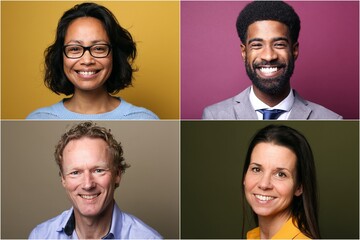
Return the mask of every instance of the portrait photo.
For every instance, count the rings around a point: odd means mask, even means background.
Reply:
[[[299,17],[301,26],[298,40],[297,57],[294,64],[293,74],[290,79],[291,87],[304,99],[320,105],[336,113],[346,119],[359,119],[359,2],[355,1],[284,1],[293,8]],[[223,101],[232,99],[234,105],[239,102],[235,96],[245,91],[252,83],[247,73],[242,55],[241,41],[238,35],[236,24],[239,13],[251,2],[247,1],[182,1],[181,6],[181,119],[211,119],[209,112],[204,111],[205,107],[210,106]],[[237,110],[229,109],[229,114],[223,115],[223,119],[233,119],[228,115]],[[218,111],[223,110],[225,104],[218,107]],[[323,116],[322,120],[333,119]]]
[[[242,177],[248,150],[255,135],[270,125],[281,126],[294,129],[305,137],[312,151],[315,167],[316,181],[306,185],[317,185],[318,209],[318,222],[321,238],[328,239],[359,239],[359,126],[357,121],[295,121],[278,123],[274,121],[230,121],[226,122],[212,121],[183,121],[181,131],[181,234],[182,238],[201,239],[215,238],[220,239],[237,239],[246,238],[248,232],[256,226],[253,214],[242,192],[244,184]],[[270,146],[283,146],[286,137],[282,141],[275,137]],[[273,187],[266,192],[275,192],[275,176],[278,172],[274,170],[272,181]],[[254,171],[261,173],[266,172],[260,166],[267,166],[259,163],[259,171],[255,166]],[[310,168],[306,169],[305,178],[311,179]],[[265,202],[270,200],[266,198],[261,200],[265,210]],[[301,154],[303,160],[308,160],[305,154]],[[260,161],[260,157],[254,157],[255,161]],[[279,157],[268,153],[266,157],[274,156]],[[256,145],[252,153],[255,154]],[[264,187],[259,185],[259,190]],[[281,196],[273,193],[276,197]],[[287,140],[285,144],[290,144]]]
[[[123,29],[129,32],[136,47],[136,54],[133,62],[131,53],[128,59],[132,64],[133,71],[131,84],[126,83],[119,87],[110,90],[111,96],[115,97],[132,104],[149,110],[161,119],[179,119],[179,53],[180,42],[179,33],[179,14],[180,8],[179,3],[172,1],[102,1],[97,3],[111,11]],[[52,76],[49,71],[45,71],[45,50],[55,42],[57,31],[57,26],[63,14],[74,6],[84,2],[68,1],[8,1],[2,3],[2,69],[2,119],[25,119],[29,114],[38,109],[50,106],[72,96],[71,92],[57,89],[58,95],[53,91],[47,88],[44,83],[45,73]],[[115,57],[117,47],[122,51],[121,43],[112,43],[108,57],[113,56],[114,61],[112,71],[122,68],[123,63],[116,66]],[[98,62],[103,61],[107,57],[102,55],[95,58]],[[64,57],[68,61],[75,61],[79,56],[70,56],[70,60]],[[84,51],[84,56],[89,56],[89,51]],[[80,119],[75,117],[69,117],[73,120]],[[83,120],[97,119],[90,117]],[[85,43],[85,47],[90,45]],[[98,120],[108,120],[103,118]]]
[[[1,201],[1,239],[27,239],[34,228],[38,225],[57,216],[72,206],[70,199],[67,195],[69,188],[62,185],[63,180],[55,159],[55,149],[62,135],[69,131],[75,126],[84,122],[64,121],[2,121],[2,136]],[[114,199],[121,211],[133,215],[156,231],[164,238],[179,238],[179,123],[174,121],[162,122],[142,122],[130,121],[124,122],[104,121],[93,122],[93,123],[110,131],[116,141],[121,143],[125,163],[130,166],[121,176],[120,185],[114,190]],[[132,230],[137,231],[135,225]]]

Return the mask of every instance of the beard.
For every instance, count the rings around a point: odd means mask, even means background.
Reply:
[[[288,85],[291,77],[293,73],[295,65],[294,63],[295,61],[293,57],[291,57],[288,63],[282,63],[277,61],[273,61],[267,62],[268,61],[263,61],[259,63],[255,63],[251,66],[246,57],[245,62],[245,66],[247,74],[251,80],[254,86],[258,88],[262,92],[269,95],[274,96],[278,95],[283,92]],[[284,72],[280,76],[273,78],[262,78],[256,73],[256,69],[258,69],[262,65],[269,65],[284,68]]]

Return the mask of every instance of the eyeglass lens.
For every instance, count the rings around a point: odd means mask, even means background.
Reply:
[[[86,50],[89,50],[90,54],[94,57],[100,58],[108,56],[110,49],[110,47],[106,44],[97,44],[87,47],[86,47],[79,45],[66,45],[64,49],[64,51],[65,55],[69,58],[79,58],[83,56]]]

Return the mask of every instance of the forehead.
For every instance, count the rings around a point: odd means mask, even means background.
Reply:
[[[256,145],[253,150],[251,155],[250,164],[254,163],[259,164],[266,168],[285,168],[295,172],[296,162],[297,158],[293,151],[286,147],[274,144],[275,143],[267,143],[261,142]]]
[[[93,37],[96,40],[108,40],[108,36],[105,28],[104,25],[99,19],[91,17],[81,17],[73,20],[69,25],[66,31],[65,40],[65,41],[76,40],[92,40]]]
[[[280,22],[271,20],[265,20],[261,21],[257,21],[249,25],[247,31],[247,42],[251,39],[257,38],[265,40],[269,40],[281,37],[281,38],[285,37],[289,39],[289,31],[287,25],[284,24]]]
[[[93,138],[83,137],[83,138],[72,140],[66,145],[63,151],[63,159],[64,163],[67,162],[83,162],[81,163],[88,162],[86,163],[95,162],[110,162],[110,157],[108,144],[104,140],[100,138]]]

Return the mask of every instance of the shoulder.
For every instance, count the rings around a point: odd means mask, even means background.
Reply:
[[[30,113],[26,118],[28,120],[36,120],[55,119],[59,119],[61,118],[59,112],[60,114],[63,104],[62,106],[62,101],[59,102],[53,105],[46,107],[40,108]]]
[[[227,99],[226,99],[211,105],[207,106],[204,110],[208,110],[212,111],[222,109],[229,107],[231,107],[232,106],[234,101],[234,97],[232,97]]]
[[[157,115],[151,111],[145,108],[136,106],[128,102],[127,102],[123,99],[121,99],[121,103],[117,109],[116,110],[120,112],[121,110],[123,117],[124,115],[124,119],[141,120],[157,120],[159,119]]]
[[[162,236],[155,230],[146,224],[136,217],[130,214],[123,212],[121,212],[122,218],[121,217],[122,223],[122,237],[132,239],[142,238],[143,239],[162,239]]]
[[[309,237],[308,237],[301,232],[297,226],[297,225],[293,220],[293,218],[291,218],[287,220],[287,221],[281,228],[273,237],[273,239],[309,239]]]
[[[260,239],[260,228],[258,227],[256,228],[255,228],[247,232],[247,239]]]
[[[248,101],[249,92],[249,88],[248,88],[243,91],[235,96],[232,97],[219,102],[206,107],[203,112],[202,119],[235,119],[236,117],[233,109],[234,105]]]
[[[295,93],[295,103],[293,104],[303,104],[307,107],[311,109],[311,112],[308,118],[309,119],[315,119],[334,120],[339,120],[344,118],[340,115],[326,108],[325,107],[310,101],[306,100],[304,100],[296,91]]]
[[[70,215],[72,210],[68,210],[63,212],[59,215],[40,224],[35,227],[31,232],[29,236],[29,239],[41,239],[60,238],[60,236],[63,231],[62,232],[62,227],[67,221]]]
[[[310,238],[304,234],[300,232],[295,236],[294,235],[293,239],[312,239]]]
[[[340,119],[344,118],[340,115],[318,104],[308,101],[308,106],[313,110],[311,116],[310,114],[310,119],[328,119],[326,120],[333,119]]]

